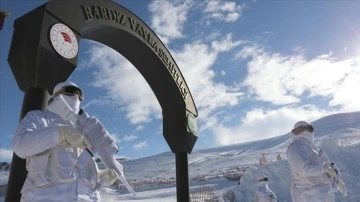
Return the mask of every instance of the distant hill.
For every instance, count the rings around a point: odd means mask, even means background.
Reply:
[[[0,162],[0,171],[9,171],[10,169],[11,164],[7,162]]]

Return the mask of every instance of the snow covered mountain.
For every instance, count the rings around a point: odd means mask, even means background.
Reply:
[[[0,171],[9,171],[10,169],[10,164],[7,162],[0,162]]]
[[[190,186],[194,187],[200,184],[211,184],[225,197],[233,198],[233,201],[253,201],[255,187],[257,179],[264,175],[268,176],[270,180],[269,185],[282,201],[291,201],[290,192],[290,172],[286,157],[286,149],[289,143],[290,133],[277,137],[256,141],[209,149],[197,151],[193,151],[189,156],[189,168]],[[360,194],[358,191],[360,187],[360,175],[357,173],[360,168],[360,162],[358,157],[360,153],[360,112],[354,112],[331,115],[312,122],[315,129],[315,141],[328,155],[331,160],[337,164],[343,175],[348,191],[347,198],[337,193],[337,201],[360,201]],[[168,152],[157,155],[141,159],[131,160],[123,162],[124,167],[128,180],[132,183],[146,183],[153,186],[170,181],[175,182],[175,161],[174,154]],[[269,163],[265,166],[259,166],[259,160],[263,153]],[[236,180],[241,174],[242,176],[240,186]],[[282,160],[276,160],[279,153]],[[231,189],[230,196],[224,196],[228,194]],[[288,126],[290,131],[292,126]]]
[[[274,138],[197,151],[193,151],[189,156],[190,193],[194,192],[199,185],[206,185],[214,188],[217,194],[221,195],[224,201],[254,201],[256,181],[265,174],[270,179],[269,186],[277,195],[282,202],[290,202],[290,172],[285,153],[292,134],[288,133]],[[360,201],[360,177],[359,173],[360,167],[360,112],[354,112],[331,115],[312,122],[315,129],[315,141],[327,154],[331,160],[337,164],[341,171],[348,190],[347,197],[336,192],[336,201],[356,202]],[[153,156],[139,159],[122,161],[126,177],[138,196],[131,196],[125,189],[117,190],[112,187],[102,189],[103,201],[109,202],[116,201],[141,201],[154,202],[164,201],[169,202],[176,201],[175,174],[175,156],[170,151]],[[263,166],[259,166],[259,160],[263,154],[269,163]],[[237,183],[241,175],[240,185]],[[277,159],[280,154],[281,160]],[[290,131],[292,126],[288,126]],[[0,196],[0,202],[3,200]]]

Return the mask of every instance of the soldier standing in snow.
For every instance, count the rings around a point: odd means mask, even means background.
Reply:
[[[48,107],[46,111],[39,110],[29,111],[21,121],[15,132],[13,139],[13,148],[15,153],[21,158],[26,159],[26,168],[28,172],[27,177],[21,191],[22,195],[21,202],[52,201],[82,202],[91,201],[100,201],[100,195],[98,189],[102,186],[111,184],[122,175],[122,166],[110,161],[114,161],[112,156],[116,153],[117,148],[113,140],[107,133],[106,129],[94,117],[90,117],[85,113],[79,116],[80,108],[80,103],[84,98],[82,90],[75,84],[71,82],[63,82],[56,85],[50,98]],[[107,160],[106,165],[117,165],[119,169],[115,167],[99,170],[96,163],[92,157],[91,151],[98,153],[103,160]]]
[[[267,160],[264,153],[262,153],[262,156],[259,160],[260,166],[264,166],[268,164]]]
[[[266,176],[258,180],[258,182],[256,190],[256,198],[258,202],[278,202],[278,200],[276,196],[272,190],[268,187],[268,179]]]
[[[279,161],[280,160],[282,160],[280,153],[277,153],[276,159]]]
[[[336,189],[334,186],[334,179],[336,178],[337,174],[336,170],[332,167],[326,154],[318,147],[314,143],[314,130],[313,126],[304,121],[299,121],[294,126],[292,133],[293,134],[291,142],[287,149],[287,157],[289,165],[290,165],[292,181],[291,188],[291,194],[293,202],[335,202],[335,197],[334,193]]]

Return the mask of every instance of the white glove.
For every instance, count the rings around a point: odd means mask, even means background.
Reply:
[[[337,175],[336,171],[331,167],[329,166],[324,166],[324,169],[325,173],[330,177],[328,178],[334,179]]]
[[[118,178],[118,175],[114,169],[111,169],[107,168],[103,170],[99,170],[98,174],[99,180],[100,178],[99,183],[103,186],[109,186],[115,183],[115,182]]]
[[[345,183],[340,179],[336,181],[337,185],[337,190],[345,196],[347,195],[347,191]]]
[[[59,144],[66,147],[77,147],[84,146],[88,148],[91,148],[91,144],[90,143],[84,135],[83,133],[76,129],[66,126],[60,126],[58,127],[59,129],[60,137]]]

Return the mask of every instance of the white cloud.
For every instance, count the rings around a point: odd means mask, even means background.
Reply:
[[[248,74],[242,84],[247,87],[257,100],[269,102],[275,105],[281,105],[294,103],[298,103],[305,99],[320,96],[324,98],[330,99],[329,106],[333,107],[337,106],[346,109],[354,111],[360,109],[360,105],[356,104],[360,102],[360,92],[355,89],[360,89],[360,80],[355,78],[360,78],[360,66],[354,59],[338,60],[329,56],[332,54],[324,54],[307,61],[302,55],[284,56],[277,53],[269,53],[256,47],[246,47],[236,56],[239,58],[250,58],[247,64]]]
[[[360,110],[360,105],[359,107],[360,99],[359,89],[360,85],[359,76],[360,75],[359,70],[352,70],[354,71],[350,73],[341,81],[339,81],[339,85],[340,85],[337,89],[333,89],[337,91],[332,93],[334,94],[333,98],[330,102],[331,107],[332,106],[341,106],[343,111],[355,111]]]
[[[90,84],[95,87],[105,89],[106,97],[99,98],[100,102],[105,101],[116,108],[120,108],[125,111],[127,119],[133,124],[143,123],[151,121],[152,117],[149,115],[155,115],[155,117],[161,117],[161,108],[153,92],[145,80],[135,67],[116,51],[106,46],[96,43],[92,43],[88,53],[89,53],[87,62],[96,70],[93,72],[94,78]]]
[[[134,149],[140,150],[148,147],[147,141],[145,140],[143,141],[142,141],[134,145],[133,146]]]
[[[11,162],[13,154],[13,151],[9,149],[0,148],[0,162],[5,162],[3,161],[10,162]]]
[[[153,28],[157,35],[159,35],[163,43],[167,44],[170,40],[183,37],[183,33],[182,32],[184,24],[187,19],[187,15],[192,1],[188,0],[184,1],[172,1],[154,0],[149,6],[149,11],[153,14],[151,22],[151,27]]]
[[[216,141],[219,145],[223,145],[272,137],[288,133],[295,122],[301,120],[313,121],[326,115],[343,111],[353,111],[360,110],[360,94],[357,90],[360,86],[360,65],[355,59],[339,60],[331,57],[332,53],[320,55],[312,59],[306,60],[302,55],[298,54],[291,56],[284,56],[280,54],[267,52],[260,46],[244,46],[242,49],[235,57],[235,58],[247,61],[247,67],[248,73],[241,86],[249,88],[249,93],[254,96],[248,98],[251,100],[255,98],[254,102],[269,102],[273,104],[263,108],[258,108],[247,111],[244,116],[237,124],[230,126],[225,123],[233,123],[235,117],[219,111],[210,115],[203,127],[212,130]],[[306,99],[318,97],[318,101],[311,105],[306,105]],[[281,107],[274,107],[279,104]],[[322,99],[324,103],[320,103]]]
[[[91,43],[88,53],[89,53],[87,62],[90,66],[95,68],[94,79],[90,85],[99,88],[105,89],[106,94],[106,98],[101,97],[100,101],[92,101],[94,104],[106,99],[106,104],[110,104],[117,108],[121,108],[126,114],[126,118],[133,124],[139,124],[152,121],[152,117],[161,118],[161,108],[154,94],[144,79],[134,66],[114,50],[98,43]],[[210,45],[198,42],[187,44],[180,50],[174,50],[172,54],[187,82],[198,108],[205,117],[213,111],[226,106],[232,106],[238,104],[242,94],[236,86],[228,86],[223,83],[215,81],[215,73],[211,68],[220,53],[229,51],[243,43],[241,40],[233,40],[231,34],[228,34],[217,40],[213,40]]]
[[[216,141],[219,145],[223,145],[235,143],[268,138],[288,133],[295,122],[300,120],[313,121],[324,116],[345,111],[355,111],[360,110],[360,92],[356,90],[360,88],[360,63],[355,59],[339,60],[331,57],[332,53],[320,55],[314,58],[306,60],[302,55],[297,54],[290,56],[284,56],[280,54],[266,52],[261,46],[245,46],[236,56],[237,59],[246,59],[247,63],[248,73],[241,86],[247,87],[250,93],[255,96],[248,98],[251,100],[255,98],[254,102],[270,102],[262,108],[257,108],[247,111],[241,120],[237,123],[231,126],[227,125],[227,121],[234,122],[233,117],[225,115],[221,112],[213,114],[208,120],[206,128],[212,130]],[[303,104],[309,99],[317,99],[311,105]]]
[[[262,53],[264,51],[262,47],[258,45],[253,45],[251,46],[246,46],[242,47],[241,52],[240,50],[237,54],[236,53],[234,58],[237,59],[244,59],[249,57],[258,55]]]
[[[242,9],[243,9],[241,5],[237,5],[235,1],[229,1],[213,0],[209,0],[205,8],[204,12],[208,14],[209,14],[208,17],[214,20],[226,22],[233,22],[237,20],[242,14]]]
[[[219,52],[225,52],[230,50],[244,43],[244,42],[240,40],[236,41],[235,42],[232,38],[232,34],[230,33],[228,33],[225,37],[218,41],[215,41],[217,40],[212,41],[211,46],[212,51]]]
[[[197,107],[201,112],[199,116],[206,117],[215,110],[227,106],[233,106],[238,104],[243,92],[235,86],[228,86],[220,82],[214,80],[216,75],[212,68],[212,66],[221,52],[229,51],[235,47],[240,45],[243,41],[234,41],[229,33],[223,38],[217,41],[213,41],[211,45],[208,45],[204,43],[197,42],[186,44],[182,50],[175,50],[173,55],[185,78],[193,96]]]
[[[98,106],[102,106],[112,103],[105,99],[99,99],[97,100],[89,100],[86,104],[82,105],[82,107],[84,110],[93,105]]]
[[[132,141],[138,138],[139,137],[132,134],[130,135],[125,135],[123,138],[124,141]]]
[[[315,106],[304,106],[299,108],[291,107],[284,107],[277,109],[261,109],[259,108],[248,111],[244,117],[239,122],[236,126],[230,127],[223,124],[221,120],[216,120],[214,125],[211,128],[215,137],[217,144],[222,145],[244,142],[254,140],[264,139],[280,135],[289,133],[296,122],[300,120],[304,120],[310,122],[329,114],[332,112],[317,109]]]

